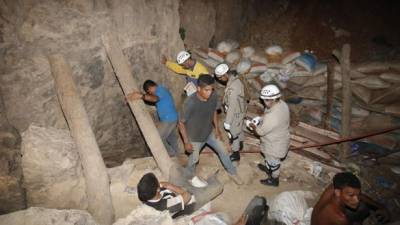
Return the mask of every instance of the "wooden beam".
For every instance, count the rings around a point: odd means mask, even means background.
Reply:
[[[326,108],[326,114],[324,122],[324,128],[329,129],[330,127],[330,123],[332,115],[332,109],[334,97],[334,67],[332,63],[328,62],[327,67],[327,86],[326,99],[327,103]]]
[[[166,150],[155,124],[147,110],[143,100],[128,101],[130,107],[146,141],[158,166],[166,178],[168,178],[171,167],[173,163]],[[118,41],[118,37],[110,32],[102,36],[102,40],[106,50],[108,57],[120,84],[124,94],[126,95],[134,91],[138,91],[139,89],[136,81],[131,71],[128,60],[123,53]]]
[[[344,44],[341,52],[334,50],[333,53],[339,60],[341,68],[342,80],[342,107],[341,136],[344,137],[349,137],[351,134],[351,108],[352,96],[351,87],[350,64],[350,54],[351,48],[349,44]],[[350,144],[346,142],[341,144],[340,160],[345,160],[350,153]]]
[[[110,192],[109,179],[104,162],[102,157],[93,132],[90,125],[87,113],[84,107],[74,83],[71,69],[63,55],[59,54],[49,56],[49,62],[51,67],[51,71],[55,81],[55,85],[59,102],[63,111],[69,127],[71,135],[74,139],[79,153],[86,184],[86,192],[88,199],[88,210],[97,222],[102,225],[111,225],[114,220],[114,211]]]

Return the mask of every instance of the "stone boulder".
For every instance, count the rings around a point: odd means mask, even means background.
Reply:
[[[54,128],[47,128],[31,125],[22,135],[22,167],[24,179],[24,186],[27,192],[27,202],[28,206],[39,206],[49,208],[63,208],[86,209],[87,205],[86,190],[84,177],[77,148],[68,130],[62,130]]]
[[[122,219],[117,220],[113,225],[173,225],[175,224],[172,219],[167,210],[162,212],[155,209],[146,205],[141,205],[134,210],[126,217]]]
[[[28,209],[0,216],[0,225],[97,225],[97,224],[89,213],[85,211],[79,210],[65,210],[49,209],[36,207],[32,207]]]

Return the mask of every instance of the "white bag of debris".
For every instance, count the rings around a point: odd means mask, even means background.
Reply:
[[[286,192],[283,192],[278,195],[271,201],[270,200],[268,216],[269,220],[274,220],[278,222],[281,222],[287,225],[310,225],[311,219],[312,208],[309,208],[305,199],[314,198],[314,194],[312,192],[304,191],[290,191]]]
[[[259,78],[266,83],[271,83],[269,82],[273,81],[273,79],[274,75],[267,71],[263,73],[262,73]]]
[[[266,71],[267,70],[267,66],[264,64],[260,63],[256,63],[252,65],[250,69],[250,72],[253,73],[262,73]]]
[[[242,48],[241,47],[240,51],[242,55],[243,58],[249,58],[253,56],[255,52],[255,49],[254,48],[250,46],[247,46]]]
[[[277,45],[272,45],[274,46],[270,46],[265,49],[265,53],[269,55],[273,55],[282,54],[283,52],[283,50],[281,46]]]
[[[231,52],[239,47],[239,43],[235,41],[231,40],[225,40],[227,41],[223,41],[218,44],[216,50],[222,53],[229,53]]]
[[[220,62],[218,63],[222,63],[224,60],[224,54],[215,50],[211,49],[209,49],[208,54],[209,57],[214,60]]]
[[[282,61],[282,56],[283,50],[280,46],[276,45],[275,46],[271,46],[265,49],[266,54],[268,62],[273,63],[281,63]]]
[[[291,52],[289,53],[284,56],[283,55],[282,64],[287,64],[294,61],[296,59],[301,56],[301,53],[299,52]]]
[[[250,59],[251,61],[259,63],[266,64],[268,63],[268,61],[266,57],[258,54],[255,54],[251,56]]]
[[[301,55],[301,56],[296,59],[295,63],[309,72],[313,72],[315,70],[317,62],[315,55],[314,55],[311,53],[306,52]]]
[[[244,74],[249,72],[251,67],[251,61],[248,59],[244,59],[240,60],[236,67],[236,71],[240,74]]]
[[[207,66],[213,68],[215,68],[219,63],[220,65],[220,62],[215,60],[211,58],[206,58],[208,59],[202,59],[202,60],[206,65]]]
[[[391,84],[380,79],[379,77],[375,76],[369,76],[367,77],[355,80],[351,83],[359,84],[370,89],[381,89],[388,88],[392,85]]]
[[[234,64],[238,63],[241,58],[241,55],[239,51],[235,51],[228,53],[225,58],[225,61],[231,64]]]

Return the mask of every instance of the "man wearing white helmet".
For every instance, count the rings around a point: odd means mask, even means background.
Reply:
[[[199,62],[198,62],[194,59],[191,58],[191,54],[186,51],[182,51],[177,54],[176,62],[171,61],[167,59],[163,54],[162,58],[161,63],[166,65],[166,67],[174,72],[180,74],[185,75],[187,76],[187,80],[188,82],[192,82],[193,84],[197,84],[197,80],[200,75],[203,74],[209,74],[209,72],[206,67]]]
[[[253,123],[248,124],[254,133],[260,137],[261,143],[261,149],[265,159],[265,166],[259,163],[258,167],[262,170],[266,172],[269,177],[260,181],[263,185],[275,186],[279,186],[279,171],[282,159],[286,157],[288,151],[290,138],[289,128],[290,124],[290,115],[288,105],[281,99],[281,93],[277,86],[270,84],[262,88],[260,97],[263,101],[266,107],[262,120],[262,124],[257,126]]]
[[[231,147],[233,152],[230,157],[231,161],[236,161],[240,160],[240,155],[239,151],[243,146],[243,121],[246,113],[247,107],[247,100],[245,94],[245,88],[243,82],[239,78],[239,74],[229,71],[229,66],[224,63],[218,65],[215,69],[215,78],[227,85],[226,86],[223,99],[223,107],[226,114],[225,120],[223,125],[226,132],[230,141]]]

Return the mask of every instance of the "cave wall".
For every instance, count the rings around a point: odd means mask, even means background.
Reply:
[[[247,20],[247,16],[245,12],[247,12],[247,4],[245,0],[221,0],[217,1],[209,0],[200,0],[196,1],[190,0],[181,0],[179,10],[181,21],[180,27],[185,30],[185,37],[184,42],[189,48],[196,47],[201,47],[205,48],[210,46],[214,46],[219,42],[228,39],[238,40],[243,36],[242,29]]]
[[[42,126],[60,128],[68,128],[58,103],[53,80],[51,75],[47,55],[54,53],[64,53],[73,70],[73,76],[85,106],[98,143],[104,157],[110,157],[131,151],[130,155],[139,156],[146,155],[146,146],[144,141],[129,109],[125,102],[124,97],[101,42],[101,34],[110,31],[118,34],[123,50],[131,63],[133,73],[140,85],[145,79],[153,79],[172,89],[175,99],[179,102],[184,81],[183,77],[173,75],[160,64],[160,55],[165,54],[172,58],[183,46],[178,32],[179,28],[178,0],[161,1],[149,0],[114,0],[110,1],[100,0],[42,0],[38,1],[28,0],[5,0],[0,3],[1,12],[3,16],[0,20],[0,48],[1,60],[0,89],[4,102],[5,114],[9,121],[19,132],[23,132],[32,123]]]

